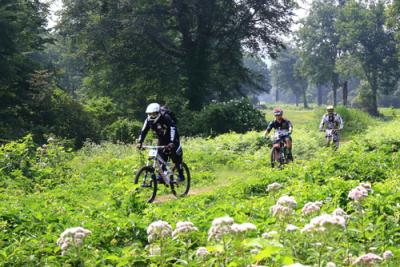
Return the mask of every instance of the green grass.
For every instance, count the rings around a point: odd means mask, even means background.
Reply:
[[[400,157],[399,153],[400,137],[399,121],[373,121],[372,127],[364,127],[364,123],[369,122],[370,117],[353,110],[341,110],[347,119],[349,127],[348,140],[337,152],[322,148],[323,138],[313,127],[296,127],[293,136],[296,162],[281,171],[269,168],[269,149],[260,132],[250,132],[242,135],[231,133],[208,139],[192,138],[184,139],[184,154],[193,174],[193,192],[200,192],[187,198],[149,205],[137,200],[132,183],[134,172],[146,161],[134,147],[107,143],[100,145],[87,144],[83,150],[65,155],[60,152],[61,148],[55,144],[47,149],[48,156],[30,154],[30,159],[20,160],[27,146],[21,144],[13,146],[13,151],[0,150],[0,198],[0,266],[78,266],[83,262],[87,266],[160,266],[160,257],[148,255],[146,228],[151,222],[162,219],[174,226],[179,220],[190,220],[200,229],[192,238],[193,243],[189,249],[190,260],[187,266],[212,266],[212,262],[222,256],[213,256],[203,263],[194,255],[198,246],[207,246],[208,250],[221,251],[221,244],[207,241],[207,232],[214,218],[229,215],[237,222],[252,222],[257,226],[257,230],[237,240],[232,238],[227,245],[230,251],[225,255],[232,266],[244,266],[257,263],[270,266],[281,266],[295,261],[312,266],[319,259],[315,244],[321,239],[298,232],[290,234],[281,229],[289,222],[302,228],[312,218],[301,216],[301,208],[309,201],[323,201],[322,212],[329,213],[339,206],[353,216],[348,222],[347,232],[334,232],[324,241],[327,247],[332,246],[333,250],[324,252],[321,256],[324,262],[333,261],[340,267],[346,254],[361,255],[371,247],[376,247],[378,255],[388,248],[394,252],[395,258],[386,266],[400,266],[400,239],[397,233],[400,195]],[[55,241],[66,228],[80,225],[92,231],[80,253],[80,259],[73,250],[63,258]],[[295,197],[298,207],[289,221],[282,222],[271,216],[270,209],[279,197],[286,194]],[[348,192],[362,181],[371,182],[374,191],[362,204],[364,210],[363,225],[356,206],[347,197]],[[183,244],[169,239],[166,248],[167,257],[176,266],[185,266],[184,261],[187,256]],[[318,124],[319,111],[289,110],[288,114],[299,120],[310,118],[310,125]],[[272,240],[259,239],[261,233],[272,230],[279,231],[279,238]],[[267,184],[278,181],[284,187],[276,193],[266,193]],[[263,248],[255,255],[249,253],[249,242]],[[10,155],[14,160],[16,166],[12,171],[6,168]],[[269,257],[265,251],[274,251]]]

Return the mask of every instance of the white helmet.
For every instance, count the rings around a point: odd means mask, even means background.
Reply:
[[[155,121],[161,116],[160,111],[160,105],[157,103],[152,103],[148,105],[146,109],[146,113],[148,114],[148,120]]]

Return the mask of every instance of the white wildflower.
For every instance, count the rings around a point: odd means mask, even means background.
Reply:
[[[273,205],[270,209],[270,213],[271,211],[272,216],[282,219],[283,219],[292,215],[293,211],[290,207],[287,207],[282,205],[276,204],[277,205]]]
[[[275,182],[271,184],[270,183],[267,187],[267,190],[265,191],[269,192],[276,191],[280,189],[281,187],[282,189],[282,185],[276,182]]]
[[[250,230],[255,230],[257,229],[255,225],[251,223],[247,223],[239,224],[233,223],[235,224],[232,224],[231,228],[234,233],[242,233],[246,232]]]
[[[57,245],[59,245],[60,246],[62,255],[64,255],[71,246],[81,246],[83,243],[83,239],[90,234],[91,234],[91,231],[86,229],[82,227],[72,227],[74,228],[69,228],[64,231],[60,236],[57,241]]]
[[[340,208],[336,208],[332,213],[332,215],[340,216],[345,217],[347,216],[346,212],[342,209]]]
[[[227,216],[226,216],[224,217],[217,218],[213,220],[212,225],[208,232],[208,238],[209,240],[216,239],[214,240],[219,240],[224,236],[233,232],[231,227],[234,222],[234,221],[231,217]]]
[[[332,262],[328,262],[326,266],[327,267],[336,267],[336,264]]]
[[[203,247],[199,247],[196,252],[196,256],[199,257],[203,257],[210,254],[210,252],[206,249],[208,248]]]
[[[363,182],[358,185],[362,187],[369,192],[372,192],[372,187],[370,183],[365,183]]]
[[[360,185],[350,191],[348,195],[349,198],[355,201],[360,201],[366,197],[368,196],[368,191],[370,191],[363,186]]]
[[[384,252],[382,257],[383,257],[384,260],[387,260],[393,257],[394,256],[392,252],[393,251],[388,250]]]
[[[280,205],[285,206],[291,208],[295,208],[297,207],[297,203],[293,197],[289,196],[283,196],[278,199],[277,204]]]
[[[262,234],[262,237],[268,239],[273,238],[278,236],[278,232],[274,230],[273,231],[267,232]]]
[[[335,227],[345,228],[346,226],[345,218],[341,216],[331,215],[327,214],[323,214],[312,219],[311,220],[309,224],[305,225],[301,232],[323,232],[327,230],[328,229],[326,228]]]
[[[288,224],[286,228],[286,231],[289,232],[293,232],[297,230],[298,228],[298,227],[292,224]]]
[[[178,222],[176,225],[176,229],[172,232],[172,236],[173,238],[177,238],[182,235],[186,235],[191,233],[192,232],[198,231],[198,228],[194,226],[192,222]]]
[[[150,243],[156,240],[162,239],[167,237],[171,236],[172,232],[172,228],[167,222],[160,220],[152,223],[148,226],[147,231],[148,236],[148,240]]]
[[[320,201],[316,201],[318,202],[310,202],[305,204],[302,210],[303,215],[308,215],[315,212],[319,212],[321,207],[323,203]]]
[[[361,256],[356,259],[355,260],[353,263],[355,265],[360,264],[364,264],[371,265],[379,261],[380,261],[384,260],[379,256],[375,254],[371,253],[367,253],[367,254]]]

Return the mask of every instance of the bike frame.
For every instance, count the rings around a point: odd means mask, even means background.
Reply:
[[[168,176],[168,174],[172,174],[172,170],[169,167],[166,161],[164,161],[158,153],[159,149],[163,149],[167,146],[143,146],[143,148],[146,148],[152,150],[156,150],[156,155],[150,156],[149,156],[147,161],[146,166],[152,166],[152,167],[156,172],[160,174],[163,179],[165,184],[168,185],[170,184],[170,180]],[[167,174],[166,176],[162,168],[162,165],[166,166]],[[150,162],[153,161],[153,163]]]

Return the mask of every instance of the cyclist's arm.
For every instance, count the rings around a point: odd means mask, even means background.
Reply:
[[[175,140],[176,142],[177,134],[177,129],[175,121],[167,114],[164,114],[164,117],[166,124],[170,129],[170,140],[168,140],[172,143],[174,143]]]
[[[272,129],[273,127],[274,129],[274,124],[272,120],[268,125],[266,130],[264,134],[264,136],[268,136],[268,135]]]
[[[150,128],[150,126],[148,122],[147,117],[142,128],[140,135],[138,139],[139,139],[139,143],[141,144],[143,143]]]
[[[288,133],[291,134],[293,130],[293,126],[291,122],[288,120]]]

